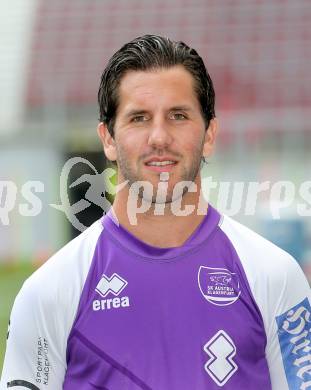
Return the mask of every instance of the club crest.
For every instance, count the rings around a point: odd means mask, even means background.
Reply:
[[[237,301],[241,293],[239,281],[237,274],[233,273],[228,270],[224,268],[213,268],[209,267],[201,266],[198,272],[198,284],[201,292],[205,299],[209,302],[215,305],[220,306],[226,306],[232,304]]]

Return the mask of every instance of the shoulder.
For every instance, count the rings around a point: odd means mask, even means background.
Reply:
[[[103,230],[103,228],[100,220],[98,220],[76,238],[72,240],[62,248],[49,259],[25,281],[16,299],[16,303],[21,301],[28,304],[33,303],[42,307],[43,312],[46,308],[52,309],[55,305],[59,310],[63,308],[65,313],[72,316],[75,309],[79,301],[81,292],[91,264],[98,239]]]
[[[101,224],[98,220],[88,229],[61,249],[25,281],[15,300],[11,314],[10,335],[8,341],[7,365],[11,366],[14,359],[19,359],[21,368],[25,363],[25,372],[28,372],[28,364],[26,360],[18,358],[18,351],[22,349],[29,352],[30,356],[40,338],[47,339],[50,346],[50,358],[61,372],[65,368],[67,339],[77,312],[81,294],[99,237],[103,229]]]
[[[220,224],[220,228],[227,237],[235,249],[246,272],[251,279],[256,278],[264,278],[273,279],[276,283],[278,279],[283,279],[288,272],[298,271],[300,268],[296,260],[291,255],[257,233],[229,217],[224,216]]]
[[[263,317],[270,318],[302,301],[306,297],[310,297],[310,287],[306,278],[297,261],[288,253],[253,231],[229,217],[225,216],[220,224],[220,228],[224,233],[233,246],[241,262],[253,295],[261,311]]]

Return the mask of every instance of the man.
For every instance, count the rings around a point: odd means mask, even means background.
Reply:
[[[220,214],[201,198],[200,161],[213,152],[217,131],[214,107],[214,91],[212,82],[199,55],[185,44],[157,36],[148,35],[136,39],[122,47],[110,60],[103,74],[99,91],[100,121],[98,130],[107,158],[117,164],[120,189],[117,193],[111,211],[57,253],[26,281],[14,304],[1,385],[1,389],[12,388],[83,390],[94,389],[122,390],[127,389],[186,390],[220,389],[311,389],[310,301],[311,295],[308,283],[297,263],[286,253],[245,227]]]

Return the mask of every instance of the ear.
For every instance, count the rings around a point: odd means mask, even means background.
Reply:
[[[111,161],[115,161],[117,158],[117,154],[116,150],[115,141],[114,139],[109,132],[107,126],[102,122],[100,122],[97,128],[98,135],[103,145],[103,147],[106,157]]]
[[[208,127],[206,131],[204,144],[203,151],[203,157],[209,157],[213,152],[215,145],[217,135],[218,131],[218,121],[216,118],[212,118],[214,119],[211,119]]]

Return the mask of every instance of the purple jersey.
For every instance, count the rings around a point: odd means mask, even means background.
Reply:
[[[297,263],[286,253],[253,232],[227,217],[221,217],[217,211],[209,206],[207,215],[195,231],[181,247],[159,248],[144,243],[114,221],[111,212],[65,247],[52,258],[26,282],[15,302],[1,388],[5,388],[28,383],[33,384],[35,389],[89,390],[94,389],[125,390],[151,389],[155,390],[256,389],[264,390],[303,389],[311,388],[310,349],[310,288]]]

